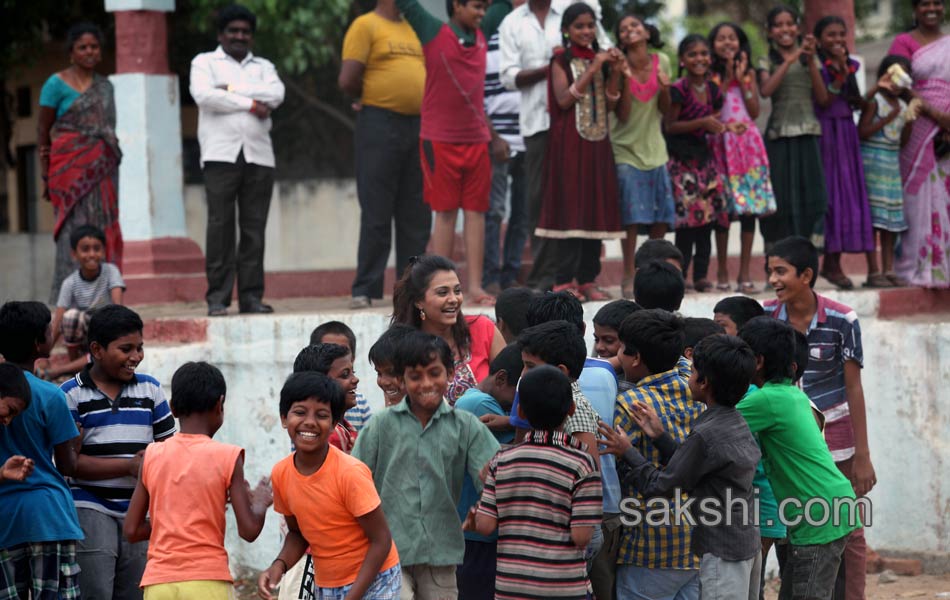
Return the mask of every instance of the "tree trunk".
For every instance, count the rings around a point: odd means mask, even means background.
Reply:
[[[804,0],[804,15],[805,28],[803,33],[811,33],[816,22],[826,16],[833,15],[842,17],[846,24],[849,52],[855,52],[854,36],[855,32],[855,13],[854,0]]]

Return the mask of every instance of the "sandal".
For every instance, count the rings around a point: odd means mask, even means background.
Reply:
[[[870,273],[868,276],[867,281],[864,282],[863,287],[868,288],[890,288],[894,286],[890,279],[883,274],[878,272],[879,273]]]
[[[587,297],[572,283],[565,283],[567,284],[556,285],[552,288],[552,292],[557,293],[562,292],[566,292],[574,296],[579,301],[583,303],[587,301]]]
[[[726,283],[718,283],[715,288],[719,291],[727,292],[730,291],[730,284]]]
[[[634,280],[631,276],[631,278],[623,278],[621,285],[621,294],[622,298],[627,299],[634,299]]]
[[[851,279],[846,276],[843,272],[838,272],[833,274],[826,271],[822,271],[818,274],[841,290],[849,290],[853,289],[854,285]]]
[[[602,301],[611,300],[612,298],[609,294],[597,286],[593,281],[589,283],[580,285],[577,290],[586,297],[590,301]]]
[[[883,275],[892,283],[894,287],[909,287],[909,282],[905,279],[894,272],[888,272]]]
[[[713,285],[711,282],[706,279],[702,279],[695,282],[694,287],[695,291],[701,293],[706,292],[711,289],[712,289]]]
[[[753,282],[749,281],[742,282],[740,281],[737,286],[735,290],[736,292],[748,295],[753,295],[758,294],[760,290],[757,288]]]

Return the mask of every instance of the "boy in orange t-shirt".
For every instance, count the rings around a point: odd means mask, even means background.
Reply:
[[[376,600],[398,600],[401,587],[401,571],[398,555],[369,468],[361,462],[329,444],[329,437],[344,413],[344,393],[337,383],[322,373],[307,371],[292,374],[282,388],[280,398],[281,419],[296,451],[273,467],[271,478],[274,489],[275,510],[285,516],[289,531],[279,554],[272,564],[258,579],[258,593],[263,598],[273,598],[273,592],[290,565],[296,564],[309,545],[312,553],[315,575],[314,596],[325,598],[364,598]]]
[[[179,598],[201,598],[207,600],[228,600],[234,597],[233,582],[224,545],[226,503],[230,499],[241,538],[252,543],[263,529],[267,507],[273,502],[270,485],[264,478],[252,492],[244,479],[244,451],[240,447],[215,441],[211,438],[223,425],[226,382],[218,368],[204,362],[188,362],[173,374],[171,408],[180,425],[179,433],[163,442],[150,444],[146,449],[138,480],[123,526],[123,533],[130,543],[149,539],[148,557],[141,583],[145,600],[171,600]]]

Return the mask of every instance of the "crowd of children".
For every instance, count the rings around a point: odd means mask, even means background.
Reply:
[[[427,73],[421,113],[421,142],[425,200],[434,212],[433,251],[450,257],[458,208],[464,211],[469,294],[476,303],[490,305],[500,291],[497,248],[484,249],[483,225],[493,184],[491,244],[497,247],[502,198],[508,190],[509,139],[517,147],[510,191],[513,196],[504,286],[516,285],[515,259],[530,236],[535,262],[529,286],[570,292],[583,301],[609,299],[597,284],[603,240],[621,238],[624,261],[622,296],[635,298],[634,261],[638,233],[659,239],[672,229],[695,290],[732,290],[727,258],[730,222],[741,222],[740,259],[735,291],[757,293],[749,265],[757,221],[767,247],[792,234],[810,238],[825,254],[819,274],[843,290],[855,285],[842,269],[842,253],[865,253],[868,266],[867,288],[907,285],[907,278],[897,274],[898,237],[909,228],[902,209],[903,186],[897,158],[917,116],[938,114],[912,90],[912,63],[904,57],[886,56],[862,96],[855,76],[863,66],[849,56],[845,20],[832,15],[819,20],[811,33],[802,30],[798,11],[785,5],[772,8],[767,19],[768,55],[755,61],[747,34],[738,23],[720,22],[708,34],[690,33],[678,44],[678,65],[670,65],[658,30],[636,15],[621,15],[611,43],[600,26],[598,2],[527,2],[456,0],[447,1],[448,23],[438,21],[415,0],[395,2],[421,39]],[[756,125],[762,97],[771,99],[771,113],[764,133]],[[718,263],[714,282],[708,278],[714,233]],[[512,113],[521,95],[520,133]],[[553,16],[560,22],[556,40],[548,25]],[[486,76],[486,51],[491,55],[491,70]],[[509,133],[504,140],[492,124]],[[506,94],[503,113],[497,97]]]
[[[7,302],[0,313],[0,499],[10,515],[0,526],[0,590],[14,597],[113,598],[232,598],[234,587],[224,543],[228,502],[241,538],[252,542],[261,533],[270,504],[283,518],[283,547],[257,580],[260,598],[601,598],[759,598],[765,581],[761,566],[774,545],[781,565],[782,599],[862,597],[865,553],[862,523],[855,500],[874,487],[860,374],[862,355],[860,328],[854,311],[812,291],[820,257],[809,239],[793,237],[777,241],[767,256],[769,281],[777,297],[762,305],[746,295],[725,298],[708,318],[677,313],[685,290],[680,251],[668,241],[652,240],[636,256],[639,302],[623,299],[604,304],[593,318],[594,348],[585,348],[583,305],[567,291],[539,294],[522,287],[502,292],[495,317],[507,345],[491,360],[485,377],[462,390],[453,407],[447,400],[458,358],[444,337],[395,322],[368,350],[386,406],[381,411],[348,413],[360,407],[353,331],[339,320],[318,325],[299,354],[274,406],[289,437],[291,450],[253,490],[244,479],[244,449],[212,439],[224,422],[228,386],[219,370],[206,362],[183,364],[172,377],[170,402],[157,380],[136,370],[143,357],[143,322],[133,310],[114,303],[94,311],[87,326],[89,364],[59,387],[33,376],[34,365],[50,353],[53,316],[40,302]],[[680,519],[671,504],[655,508],[659,499],[723,507],[720,521]],[[841,510],[840,519],[824,520],[816,502]]]

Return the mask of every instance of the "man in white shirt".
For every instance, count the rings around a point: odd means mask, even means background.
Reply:
[[[275,159],[269,132],[271,128],[270,113],[283,102],[285,89],[272,63],[249,52],[256,27],[256,16],[242,5],[231,5],[221,10],[218,17],[219,45],[215,51],[200,54],[191,61],[190,92],[199,108],[198,134],[208,207],[206,262],[208,315],[225,316],[231,301],[236,272],[239,308],[241,313],[272,313],[272,307],[262,302],[264,287],[264,235],[273,187]],[[240,245],[235,256],[235,204],[239,213]]]
[[[573,0],[529,0],[515,9],[502,21],[499,30],[500,65],[500,81],[508,90],[521,90],[519,124],[525,147],[524,170],[527,175],[528,230],[531,236],[533,267],[526,283],[528,287],[545,290],[553,286],[556,268],[556,241],[534,236],[541,210],[543,165],[550,123],[547,102],[547,80],[549,65],[555,48],[563,45],[561,22],[563,12]],[[597,16],[597,38],[601,49],[609,48],[611,44],[600,24],[600,6],[598,0],[580,0],[592,6]]]

